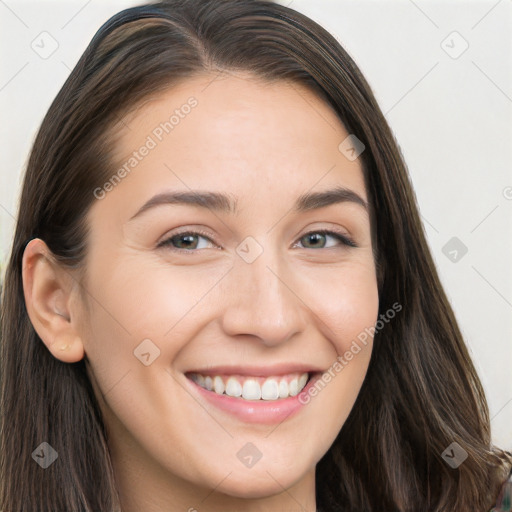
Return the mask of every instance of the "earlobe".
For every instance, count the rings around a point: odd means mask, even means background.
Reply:
[[[80,360],[84,357],[84,349],[82,341],[80,337],[76,336],[73,338],[67,339],[62,335],[59,339],[55,340],[51,347],[49,348],[53,355],[64,362],[76,362]]]
[[[83,344],[76,321],[76,317],[70,309],[73,279],[70,274],[63,269],[54,258],[44,241],[36,238],[28,243],[23,254],[22,267],[22,273],[24,294],[27,311],[32,325],[41,339],[53,356],[64,362],[76,362],[82,359],[84,355],[84,349]]]

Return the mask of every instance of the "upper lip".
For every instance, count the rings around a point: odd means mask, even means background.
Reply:
[[[241,375],[259,377],[266,377],[284,375],[294,373],[309,373],[322,372],[323,370],[315,366],[301,363],[281,363],[281,364],[258,366],[252,365],[236,366],[230,365],[214,366],[210,365],[206,367],[190,370],[184,373],[190,374],[195,373],[212,376],[219,375]]]

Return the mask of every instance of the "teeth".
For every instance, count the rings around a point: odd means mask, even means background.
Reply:
[[[289,383],[289,393],[291,396],[295,396],[297,395],[299,391],[298,386],[298,380],[299,379],[295,378]]]
[[[274,400],[286,398],[290,396],[296,396],[306,385],[309,377],[309,373],[296,374],[292,374],[286,377],[270,377],[265,379],[258,377],[241,377],[229,376],[226,381],[222,376],[204,376],[196,373],[189,375],[191,379],[203,388],[221,395],[225,394],[232,397],[240,397],[246,400]]]
[[[218,394],[223,394],[225,390],[225,386],[223,380],[218,376],[217,375],[214,379],[214,391]]]
[[[235,378],[231,377],[230,377],[227,382],[225,391],[228,396],[236,397],[240,397],[242,394],[242,387],[240,383]]]
[[[259,384],[256,380],[249,379],[244,382],[243,386],[242,397],[247,400],[259,400],[261,397],[261,389]]]
[[[279,397],[281,398],[285,398],[289,396],[289,391],[288,384],[285,380],[281,380],[279,383]]]
[[[261,398],[264,400],[276,400],[279,396],[279,387],[277,381],[274,379],[267,379],[261,387]]]

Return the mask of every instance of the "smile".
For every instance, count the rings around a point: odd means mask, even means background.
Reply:
[[[263,377],[240,375],[203,375],[199,373],[192,373],[187,376],[199,386],[207,391],[211,391],[219,395],[226,395],[230,397],[239,398],[246,400],[258,400],[273,401],[293,397],[300,393],[306,385],[310,376],[308,372],[299,372],[278,376]]]

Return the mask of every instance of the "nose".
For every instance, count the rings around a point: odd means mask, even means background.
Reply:
[[[238,259],[228,277],[229,281],[222,323],[224,331],[227,335],[238,337],[249,336],[257,337],[264,344],[268,346],[276,346],[285,342],[305,330],[307,323],[307,307],[301,296],[292,273],[285,263],[279,261],[278,255],[273,255],[267,248],[254,262],[248,263],[242,259]]]

